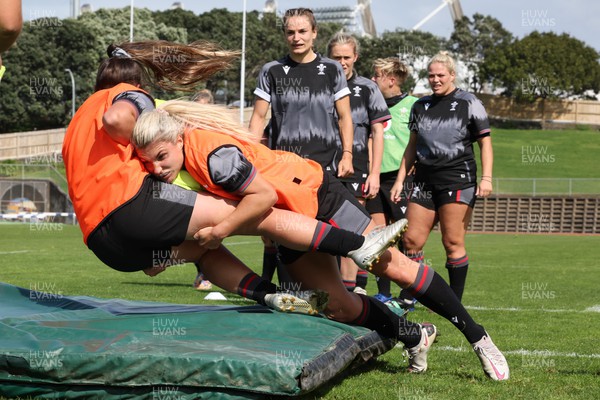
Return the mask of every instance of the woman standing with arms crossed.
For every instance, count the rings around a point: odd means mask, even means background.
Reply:
[[[435,223],[439,219],[443,243],[447,256],[446,267],[449,273],[450,285],[460,301],[464,289],[469,263],[465,245],[465,238],[476,198],[489,196],[492,191],[492,176],[493,154],[489,122],[483,105],[475,96],[456,87],[454,82],[456,76],[454,60],[445,52],[440,52],[430,60],[428,67],[428,78],[433,94],[417,101],[413,107],[410,122],[411,134],[396,181],[391,191],[392,199],[398,202],[401,198],[402,184],[411,165],[418,159],[418,166],[408,208],[409,227],[403,239],[405,250],[414,254],[422,250]],[[482,172],[481,181],[477,184],[477,172],[472,143],[476,141],[480,148]],[[430,201],[422,202],[417,199],[425,195]]]

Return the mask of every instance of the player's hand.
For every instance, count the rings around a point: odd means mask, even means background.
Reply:
[[[378,193],[380,189],[380,183],[379,176],[377,175],[372,175],[370,174],[367,178],[364,185],[364,192],[363,197],[367,199],[373,199]]]
[[[478,186],[477,185],[476,196],[479,197],[487,197],[491,194],[493,190],[492,183],[486,180],[481,180]]]
[[[339,163],[338,166],[338,178],[343,178],[348,177],[354,174],[354,171],[352,161],[352,156],[349,152],[344,152],[342,158]]]
[[[217,249],[221,245],[223,238],[215,234],[214,227],[207,227],[200,230],[194,235],[194,239],[196,239],[201,247],[209,249]]]
[[[401,197],[403,186],[403,182],[398,182],[400,181],[396,180],[390,191],[390,195],[391,199],[394,203],[398,203],[401,199]]]

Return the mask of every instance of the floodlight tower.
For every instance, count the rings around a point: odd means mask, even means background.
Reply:
[[[416,30],[418,29],[447,5],[448,5],[453,21],[461,20],[463,16],[462,8],[460,4],[460,0],[442,0],[442,4],[428,15],[422,20],[413,27],[412,30]]]
[[[80,1],[78,0],[71,0],[71,17],[75,19],[79,16],[80,10]]]
[[[371,0],[357,0],[357,10],[360,12],[362,21],[363,29],[365,34],[371,37],[376,37],[377,33],[374,20],[371,11],[370,6]]]

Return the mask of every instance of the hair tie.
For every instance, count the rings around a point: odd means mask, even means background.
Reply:
[[[111,57],[124,58],[132,58],[132,56],[123,49],[119,47],[117,47],[112,51],[111,56]]]

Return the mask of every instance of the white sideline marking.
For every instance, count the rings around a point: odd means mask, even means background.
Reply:
[[[251,244],[255,244],[262,243],[259,241],[243,241],[241,242],[228,242],[222,243],[226,246],[240,245]]]
[[[586,308],[585,310],[565,309],[547,309],[543,308],[537,309],[526,309],[515,307],[504,307],[506,308],[499,307],[495,308],[491,307],[473,306],[464,306],[468,310],[494,311],[524,312],[538,312],[561,313],[575,313],[596,312],[600,312],[600,305],[594,305],[596,306]]]
[[[30,250],[19,250],[17,251],[4,251],[0,252],[0,255],[8,254],[12,254],[25,253],[30,252]]]
[[[538,357],[555,357],[578,358],[585,358],[600,359],[600,354],[581,354],[572,352],[570,353],[550,351],[548,350],[533,350],[519,349],[515,350],[503,351],[504,354],[513,355],[518,355]],[[464,347],[441,346],[437,347],[434,347],[434,350],[450,351],[459,352],[470,352],[471,349]]]

